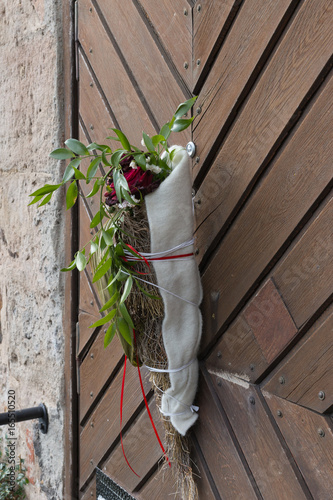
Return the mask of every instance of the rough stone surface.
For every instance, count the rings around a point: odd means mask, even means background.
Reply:
[[[57,183],[61,177],[61,165],[47,156],[62,141],[63,127],[62,93],[61,0],[0,0],[0,149],[1,153],[0,216],[0,413],[7,410],[8,390],[15,390],[17,409],[36,406],[43,401],[49,409],[50,426],[48,435],[40,434],[35,420],[16,424],[16,456],[21,455],[26,461],[30,483],[27,489],[27,499],[62,499],[64,451],[63,426],[64,390],[64,341],[63,322],[64,281],[58,270],[64,265],[64,215],[62,195],[55,194],[51,203],[38,209],[36,205],[28,207],[30,193],[45,183]],[[1,427],[0,437],[5,438],[6,427]]]

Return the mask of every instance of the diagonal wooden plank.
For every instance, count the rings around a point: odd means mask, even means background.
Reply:
[[[329,297],[333,291],[333,270],[332,266],[333,252],[333,198],[330,194],[330,199],[294,247],[273,274],[274,280],[282,294],[298,328],[302,326],[308,319]],[[325,111],[328,119],[332,109],[328,105]]]
[[[99,465],[101,460],[119,436],[120,424],[120,398],[123,374],[122,369],[116,376],[100,402],[90,417],[80,435],[80,486],[84,484],[94,471],[95,467]],[[133,414],[142,402],[142,395],[138,377],[137,369],[129,363],[126,372],[123,412],[123,427],[131,420]],[[145,387],[147,393],[150,389],[150,385],[145,379]]]
[[[119,363],[123,355],[123,350],[120,342],[116,336],[106,350],[104,347],[104,340],[105,330],[102,328],[80,367],[80,421],[81,423],[88,411],[94,403],[108,380]]]
[[[218,296],[215,314],[214,332],[205,330],[206,346],[234,309],[295,229],[298,224],[332,179],[331,159],[329,146],[332,142],[331,129],[333,118],[333,104],[332,100],[333,78],[331,79],[298,128],[275,163],[273,167],[249,201],[224,239],[204,273],[202,279],[204,290],[203,306],[204,324],[210,324],[213,294]]]
[[[280,22],[283,27],[297,2],[289,0],[279,0],[269,4],[266,0],[247,0],[243,4],[228,34],[200,93],[197,103],[197,107],[201,108],[201,113],[196,121],[193,135],[200,161],[194,165],[194,178],[198,175],[200,169],[221,131],[226,125],[232,114],[242,100],[252,84],[254,75],[262,68],[261,59],[267,57],[266,53],[271,49],[281,29]]]
[[[276,371],[273,376],[263,387],[265,391],[272,393],[278,396],[320,412],[326,411],[333,403],[333,338],[332,334],[333,328],[333,307],[331,306],[317,321],[302,340],[297,345]]]
[[[277,142],[281,141],[280,136],[302,102],[332,54],[333,34],[329,13],[333,5],[327,6],[327,0],[311,1],[304,3],[279,46],[233,127],[197,194],[202,203],[196,205],[197,233],[199,243],[204,245],[203,252],[209,247],[242,199],[247,196],[247,192],[267,161],[272,149]],[[200,124],[194,132],[194,142],[196,142],[196,133],[205,148],[210,147],[210,139],[204,136],[210,132],[208,127],[201,128]],[[332,99],[327,90],[326,101],[329,105]],[[214,107],[214,113],[220,113],[219,108]],[[198,143],[198,153],[201,157],[200,143]]]
[[[217,394],[226,413],[261,493],[263,498],[274,498],[274,500],[302,500],[307,498],[299,482],[300,475],[292,458],[287,451],[276,433],[259,395],[255,387],[225,373],[220,378],[218,370],[211,375]]]
[[[272,395],[264,391],[264,395],[272,413],[297,464],[302,473],[307,484],[312,494],[315,499],[330,499],[333,487],[333,441],[332,422],[328,417],[324,417],[290,402]]]
[[[224,500],[240,500],[244,498],[249,500],[257,498],[246,470],[240,458],[229,431],[217,405],[205,380],[201,377],[198,401],[201,411],[204,411],[204,416],[198,419],[194,432],[212,476],[217,488]]]
[[[184,101],[187,97],[180,88],[174,76],[153,41],[147,28],[133,3],[120,0],[115,0],[111,3],[107,0],[99,0],[98,5],[112,34],[116,41],[132,73],[139,88],[146,100],[157,122],[160,127],[170,120],[179,103]],[[180,134],[179,139],[186,143],[190,137],[190,131],[188,130]]]
[[[169,0],[166,2],[159,2],[157,9],[156,7],[156,0],[139,0],[134,3],[139,7],[141,5],[144,9],[144,14],[154,30],[176,68],[190,89],[192,84],[192,10],[188,5],[186,0],[181,1],[177,0]]]
[[[214,56],[218,50],[243,0],[229,0],[221,2],[216,2],[209,0],[201,0],[194,6],[193,13],[193,78],[192,89],[198,88],[198,82],[207,71]]]
[[[104,93],[120,127],[128,136],[131,143],[140,144],[143,130],[150,134],[155,133],[155,130],[149,117],[137,93],[129,76],[126,71],[97,14],[90,0],[80,0],[78,8],[78,23],[79,39],[85,53],[102,88]]]
[[[161,458],[162,453],[153,431],[146,409],[145,408],[123,437],[124,448],[128,460],[131,466],[140,477],[137,477],[129,468],[125,460],[120,443],[114,450],[103,466],[103,472],[113,478],[117,483],[131,493],[144,477]],[[154,422],[161,439],[163,440],[164,431],[159,412],[153,398],[149,405]]]

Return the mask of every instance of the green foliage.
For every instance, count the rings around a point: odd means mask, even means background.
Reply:
[[[134,194],[140,196],[140,200],[134,200],[131,190],[122,170],[122,162],[130,157],[143,172],[149,169],[153,174],[154,181],[163,181],[171,172],[170,164],[176,151],[168,152],[168,141],[172,132],[180,132],[190,126],[194,118],[183,118],[191,109],[197,97],[194,97],[179,105],[171,120],[163,125],[159,133],[151,137],[144,132],[142,143],[147,151],[131,144],[125,134],[120,130],[113,128],[114,136],[106,139],[119,142],[121,147],[113,151],[110,146],[94,142],[86,146],[76,139],[72,138],[65,141],[66,148],[58,148],[50,153],[51,157],[60,160],[70,160],[63,174],[62,183],[55,185],[46,184],[30,195],[33,199],[30,204],[44,205],[50,201],[54,191],[67,185],[66,198],[66,208],[70,209],[74,206],[79,196],[84,197],[83,190],[78,188],[81,182],[88,184],[93,181],[92,188],[86,198],[99,197],[98,209],[90,224],[90,228],[96,231],[89,242],[75,254],[73,261],[60,271],[66,272],[74,270],[83,271],[94,254],[94,259],[99,255],[93,278],[94,283],[107,277],[107,288],[111,297],[103,306],[100,311],[104,316],[93,324],[91,328],[107,327],[104,343],[105,348],[109,344],[115,335],[119,336],[125,351],[132,345],[132,333],[135,326],[125,303],[135,284],[137,293],[142,292],[151,299],[160,298],[146,292],[141,285],[133,263],[126,258],[129,253],[137,257],[139,254],[124,243],[120,236],[123,232],[122,219],[134,206],[141,203],[143,198],[140,192]],[[115,192],[118,203],[118,209],[105,205],[105,193]],[[79,169],[82,159],[91,159],[86,174]]]
[[[24,461],[20,456],[19,462],[14,465],[9,462],[9,454],[7,449],[5,449],[5,454],[4,458],[0,447],[0,500],[17,500],[26,498],[25,487],[29,482],[28,478],[26,476],[26,470],[24,466]],[[11,478],[14,478],[14,486],[11,482]],[[13,471],[12,466],[15,471],[15,476],[13,476]],[[0,446],[2,441],[0,440]]]

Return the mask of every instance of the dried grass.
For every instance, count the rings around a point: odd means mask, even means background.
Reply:
[[[141,281],[139,285],[152,295],[159,296],[160,300],[149,299],[134,283],[126,304],[136,328],[137,348],[140,361],[149,366],[157,368],[167,368],[167,357],[164,347],[161,328],[164,315],[164,305],[157,288]],[[173,476],[177,487],[177,492],[183,500],[198,500],[197,488],[194,482],[190,456],[190,440],[187,436],[183,437],[174,429],[169,418],[161,416],[165,431],[165,438],[164,442],[167,455],[171,463]],[[123,234],[123,240],[140,252],[150,252],[150,234],[145,204],[132,208],[130,216],[124,216],[122,226],[127,235]],[[150,372],[150,379],[155,395],[156,404],[160,408],[162,391],[166,391],[170,386],[169,374]],[[99,295],[104,304],[110,297],[106,288],[108,277],[107,275],[97,282]],[[152,265],[150,265],[149,273],[141,278],[156,284],[156,276]],[[143,263],[137,263],[135,269],[141,272],[147,273],[147,265]],[[96,257],[92,261],[92,266],[96,265]],[[164,467],[168,465],[164,462]]]

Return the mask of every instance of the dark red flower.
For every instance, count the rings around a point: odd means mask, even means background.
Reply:
[[[142,197],[154,191],[159,185],[161,181],[158,179],[154,181],[154,175],[150,170],[145,171],[140,167],[133,168],[129,165],[134,159],[132,155],[120,161],[124,177],[127,181],[130,190],[130,194],[134,196],[139,202],[140,198],[140,192]],[[111,191],[105,193],[105,203],[109,206],[119,203],[116,194],[112,177],[108,177],[107,183],[110,187]]]

